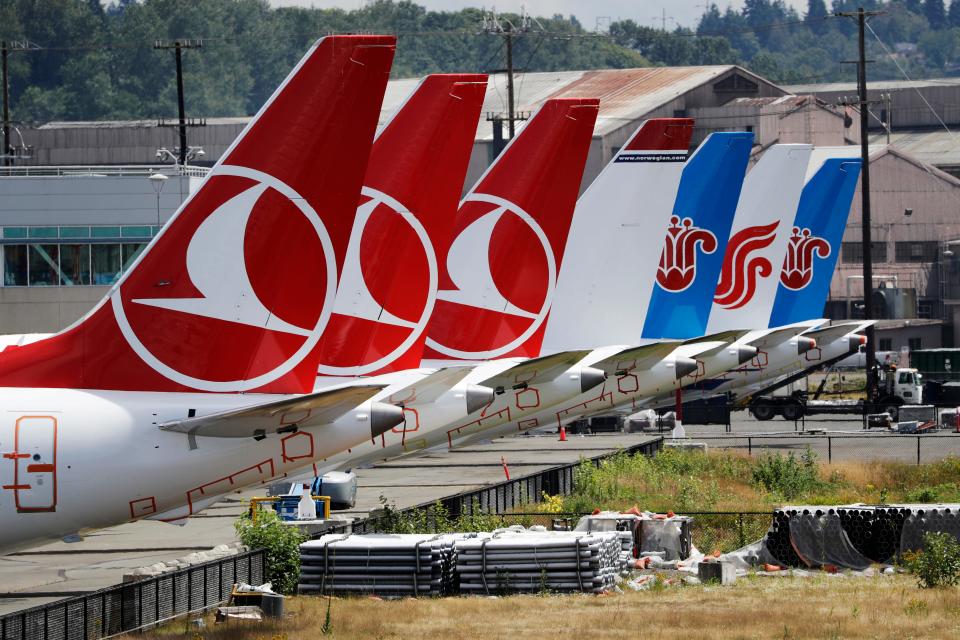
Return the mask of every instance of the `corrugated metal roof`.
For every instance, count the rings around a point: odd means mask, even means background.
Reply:
[[[751,97],[746,97],[736,98],[725,105],[746,106],[767,106],[774,105],[778,106],[797,107],[806,105],[811,100],[811,96],[807,95],[785,95],[787,96]]]
[[[907,81],[901,80],[870,80],[868,87],[870,91],[878,90],[889,91],[929,87],[960,85],[960,78],[933,78]],[[835,83],[807,84],[782,86],[784,90],[794,94],[814,94],[822,92],[849,92],[854,93],[858,90],[856,82],[839,82]]]
[[[941,130],[901,131],[893,130],[890,140],[891,146],[910,155],[923,162],[937,166],[960,165],[960,134]],[[886,134],[882,132],[870,134],[870,145],[886,144]]]
[[[714,66],[666,67],[650,67],[629,69],[522,73],[515,76],[515,108],[519,111],[534,111],[547,99],[553,97],[576,97],[599,98],[601,103],[595,135],[600,136],[620,128],[688,92],[733,69],[733,65]],[[505,113],[507,109],[507,84],[505,74],[490,75],[477,135],[478,140],[492,139],[492,128],[486,120],[488,113]],[[379,119],[381,126],[398,109],[420,81],[420,77],[389,80]],[[46,124],[41,128],[144,127],[157,126],[154,120],[136,121],[92,122],[54,122]],[[250,120],[245,117],[231,118],[207,118],[207,124],[243,124]],[[754,75],[744,70],[745,75]]]

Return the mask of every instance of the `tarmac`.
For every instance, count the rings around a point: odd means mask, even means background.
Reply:
[[[90,533],[77,543],[58,542],[0,558],[0,615],[117,584],[133,569],[235,541],[233,523],[247,508],[251,497],[265,494],[265,487],[234,494],[187,520],[183,527],[145,519]],[[432,453],[409,459],[400,459],[357,470],[359,487],[356,506],[352,510],[335,512],[339,516],[362,517],[371,510],[381,508],[381,496],[399,509],[430,502],[445,496],[505,481],[501,457],[506,461],[512,479],[557,466],[608,453],[657,438],[657,434],[601,434],[589,436],[570,436],[565,443],[553,435],[519,436],[457,450]]]

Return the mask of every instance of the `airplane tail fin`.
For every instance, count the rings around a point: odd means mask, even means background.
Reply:
[[[268,392],[306,392],[313,388],[319,357],[317,346],[329,319],[395,48],[394,36],[326,36],[311,48],[220,159],[202,183],[95,308],[74,325],[47,340],[4,350],[0,357],[0,385],[149,391]]]
[[[692,118],[664,118],[644,121],[578,200],[572,221],[544,340],[544,352],[550,352],[609,344],[633,344],[646,314],[646,296],[633,293],[649,291],[669,217],[672,210],[692,135],[694,122]]]
[[[753,134],[745,132],[712,133],[686,163],[680,181],[678,193],[666,232],[658,238],[661,242],[660,260],[655,272],[655,280],[646,291],[651,291],[642,334],[643,338],[689,338],[704,335],[719,276],[753,141]]]
[[[851,158],[849,149],[841,148],[816,150],[829,155],[809,179],[803,191],[787,245],[779,276],[777,291],[769,321],[771,327],[786,325],[820,317],[826,300],[839,253],[841,240],[849,213],[861,166],[860,158]]]
[[[461,203],[452,242],[441,270],[439,298],[428,328],[426,358],[478,360],[510,356],[539,356],[543,334],[591,140],[600,101],[593,99],[560,98],[547,100],[499,156]]]
[[[419,367],[427,328],[436,300],[440,262],[446,254],[473,146],[486,88],[486,74],[437,74],[426,77],[380,131],[373,146],[331,321],[322,341],[320,373],[330,375],[367,375]]]
[[[743,184],[712,305],[707,330],[713,332],[756,326],[756,318],[768,318],[772,308],[778,282],[775,266],[782,264],[793,219],[796,213],[812,148],[809,144],[784,144],[772,146],[764,153],[754,168],[748,172]]]

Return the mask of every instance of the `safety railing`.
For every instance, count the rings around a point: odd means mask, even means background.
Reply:
[[[121,584],[89,593],[11,613],[0,617],[0,640],[99,640],[150,627],[179,616],[202,611],[220,605],[228,599],[234,583],[262,584],[267,573],[266,550],[260,549],[229,556],[134,582]]]
[[[140,176],[144,177],[157,173],[172,175],[181,175],[195,177],[204,177],[211,170],[207,167],[188,165],[161,164],[163,165],[95,165],[91,166],[79,165],[47,166],[20,166],[0,167],[0,177],[76,177],[97,176],[120,177]]]

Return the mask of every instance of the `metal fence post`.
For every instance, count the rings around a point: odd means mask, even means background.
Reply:
[[[743,525],[743,513],[738,513],[738,535],[739,547],[743,547],[745,544]]]
[[[832,463],[832,437],[827,436],[828,444],[828,463]]]
[[[748,437],[748,456],[752,456],[752,438]]]
[[[917,465],[919,466],[921,463],[921,443],[920,436],[917,436]]]

